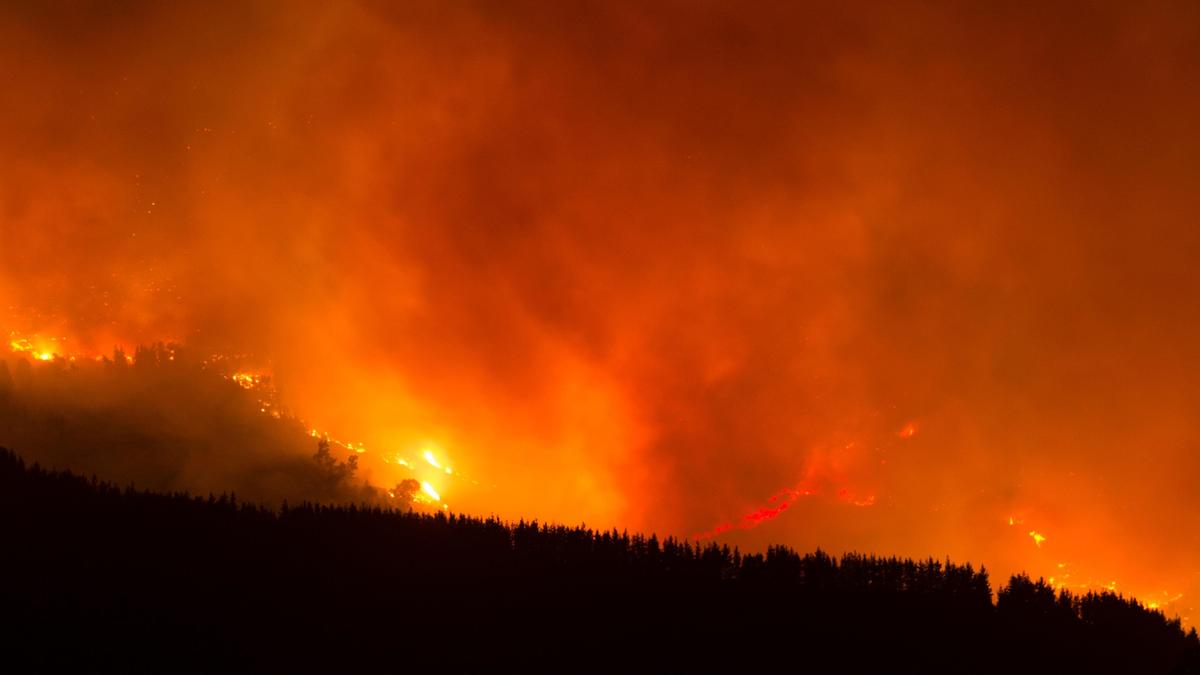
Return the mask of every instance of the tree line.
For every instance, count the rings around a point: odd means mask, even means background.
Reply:
[[[238,501],[237,497],[144,491],[25,464],[16,454],[0,449],[0,605],[3,609],[2,643],[7,662],[33,662],[35,670],[76,669],[171,672],[401,672],[434,667],[444,672],[525,671],[740,672],[769,668],[774,672],[999,673],[1003,672],[1200,673],[1200,640],[1178,622],[1118,594],[1057,592],[1043,581],[1015,575],[994,596],[987,570],[945,560],[797,552],[781,545],[750,554],[718,544],[532,522],[396,511],[369,505],[286,504],[278,510]]]

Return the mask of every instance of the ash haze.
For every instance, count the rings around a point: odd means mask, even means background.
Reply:
[[[1200,274],[1200,88],[1200,10],[1193,4],[1092,3],[1033,8],[977,3],[832,3],[608,2],[477,3],[15,2],[0,11],[0,303],[11,332],[65,337],[82,351],[170,339],[198,353],[251,353],[270,365],[283,398],[308,421],[365,444],[361,467],[381,486],[408,477],[382,455],[431,448],[479,484],[448,484],[442,495],[456,510],[710,537],[755,549],[769,543],[980,561],[998,575],[1021,569],[1068,584],[1111,585],[1187,617],[1200,585]]]

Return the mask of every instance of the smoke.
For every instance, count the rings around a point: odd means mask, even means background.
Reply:
[[[327,439],[314,437],[291,413],[280,407],[265,381],[254,387],[221,376],[221,364],[201,362],[179,347],[160,345],[141,349],[127,359],[118,349],[113,358],[83,359],[0,359],[0,445],[17,448],[27,460],[133,484],[142,489],[199,494],[235,494],[245,501],[276,506],[290,498],[325,502],[371,503],[403,509],[413,505],[412,493],[396,496],[371,487],[356,474],[357,453],[335,445]]]
[[[482,3],[168,3],[8,5],[0,11],[0,148],[0,293],[14,331],[67,336],[88,349],[173,338],[201,353],[252,353],[270,362],[286,402],[321,427],[356,435],[369,448],[414,452],[433,443],[478,484],[444,496],[460,509],[691,534],[731,525],[724,538],[748,547],[771,541],[978,560],[1002,571],[1021,568],[1145,592],[1191,592],[1197,578],[1193,480],[1200,468],[1196,406],[1199,279],[1189,271],[1197,253],[1197,19],[1193,6],[1036,8],[692,3],[519,3]],[[384,485],[407,478],[369,452],[361,461]],[[742,516],[780,505],[789,506],[751,530]]]

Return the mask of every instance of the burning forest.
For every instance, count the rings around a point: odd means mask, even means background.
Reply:
[[[758,555],[773,546],[984,565],[996,579],[1039,577],[1052,595],[1117,594],[1188,628],[1199,623],[1200,323],[1199,229],[1200,11],[1188,4],[1071,4],[619,2],[164,2],[131,2],[10,2],[0,8],[0,445],[29,463],[159,494],[230,495],[265,508],[358,506],[431,519],[467,516],[645,533]]]

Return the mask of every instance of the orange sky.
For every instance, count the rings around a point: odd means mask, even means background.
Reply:
[[[0,297],[12,330],[58,334],[102,350],[114,340],[172,340],[271,360],[285,398],[308,418],[379,448],[436,447],[482,485],[446,497],[460,509],[690,535],[733,525],[721,538],[750,548],[772,542],[984,561],[994,570],[1073,575],[1147,596],[1200,593],[1200,527],[1195,486],[1200,475],[1200,236],[1200,12],[1192,3],[1023,9],[998,5],[607,2],[556,3],[5,3],[0,12]],[[742,516],[791,504],[756,528]]]

